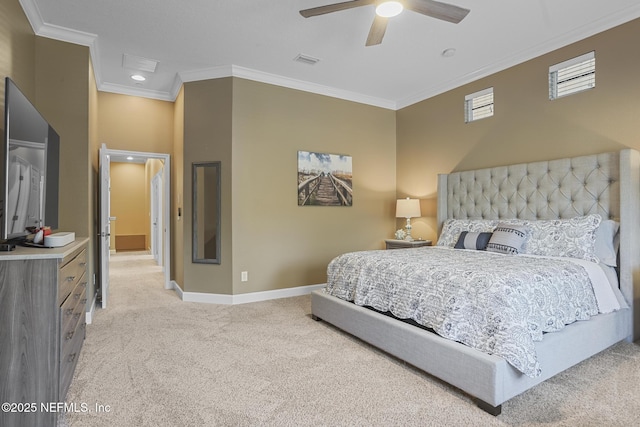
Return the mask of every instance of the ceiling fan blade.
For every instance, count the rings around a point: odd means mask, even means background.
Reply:
[[[368,5],[373,4],[376,0],[354,0],[338,3],[302,10],[299,12],[303,17],[307,18],[324,14]]]
[[[376,14],[368,35],[365,46],[369,46],[376,45],[381,43],[385,33],[387,25],[388,19],[377,15]]]
[[[457,6],[432,0],[404,0],[404,5],[406,9],[428,16],[458,24],[470,11],[469,9],[465,9]]]

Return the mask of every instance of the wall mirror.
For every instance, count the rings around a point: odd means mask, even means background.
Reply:
[[[220,187],[220,162],[198,162],[192,164],[193,211],[192,230],[192,263],[201,263],[220,264],[220,200],[221,196]]]

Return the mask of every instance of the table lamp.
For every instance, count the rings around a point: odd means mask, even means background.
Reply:
[[[411,199],[408,197],[405,199],[398,199],[396,206],[396,218],[406,218],[406,234],[405,241],[413,241],[413,238],[411,236],[411,227],[410,218],[417,217],[421,217],[420,204],[419,199]]]

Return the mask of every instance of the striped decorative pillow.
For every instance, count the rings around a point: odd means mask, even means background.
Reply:
[[[499,223],[494,230],[492,235],[487,245],[487,251],[508,254],[516,254],[521,253],[522,247],[526,241],[529,233],[527,227],[503,223]]]
[[[464,249],[485,250],[490,239],[493,233],[489,232],[471,232],[465,231],[461,232],[458,240],[455,246],[455,249]]]

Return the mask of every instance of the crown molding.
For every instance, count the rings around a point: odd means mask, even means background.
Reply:
[[[446,92],[517,65],[597,34],[616,27],[640,17],[640,3],[626,9],[609,15],[555,38],[514,55],[506,57],[487,66],[479,68],[460,77],[418,92],[411,96],[398,100],[396,109],[398,110]]]
[[[397,100],[383,99],[345,90],[273,74],[235,65],[220,66],[177,73],[170,92],[155,91],[102,82],[98,41],[97,35],[61,27],[44,23],[34,0],[18,0],[22,7],[36,35],[89,47],[98,90],[127,95],[146,97],[160,100],[175,101],[183,83],[189,82],[228,77],[236,77],[336,98],[392,110],[398,110],[493,74],[620,25],[640,17],[640,4],[633,5],[621,11],[616,12],[541,44],[477,69],[458,78],[421,90],[410,96]]]
[[[221,66],[179,73],[182,82],[187,82],[229,77],[235,77],[303,91],[317,94],[392,110],[396,110],[396,101],[384,99],[313,83],[264,72],[236,65],[229,66]]]
[[[155,91],[102,82],[98,51],[98,36],[94,34],[73,30],[62,27],[44,23],[38,8],[33,0],[19,0],[22,7],[36,35],[89,47],[94,70],[95,78],[98,90],[127,95],[146,97],[160,100],[175,101],[183,82],[195,81],[227,77],[236,77],[327,96],[370,105],[393,110],[397,109],[395,101],[383,99],[290,78],[233,65],[223,66],[177,73],[170,92]]]
[[[97,40],[97,35],[95,34],[84,32],[44,23],[44,22],[35,2],[31,0],[19,0],[25,14],[33,30],[36,35],[57,40],[85,46],[92,48],[95,44]]]
[[[175,101],[175,97],[172,93],[161,91],[156,91],[147,89],[128,86],[109,83],[98,84],[98,90],[100,91],[126,95],[135,96],[165,101]]]
[[[35,3],[31,0],[18,0],[33,30],[37,35],[37,30],[43,26],[44,22],[38,8]]]

